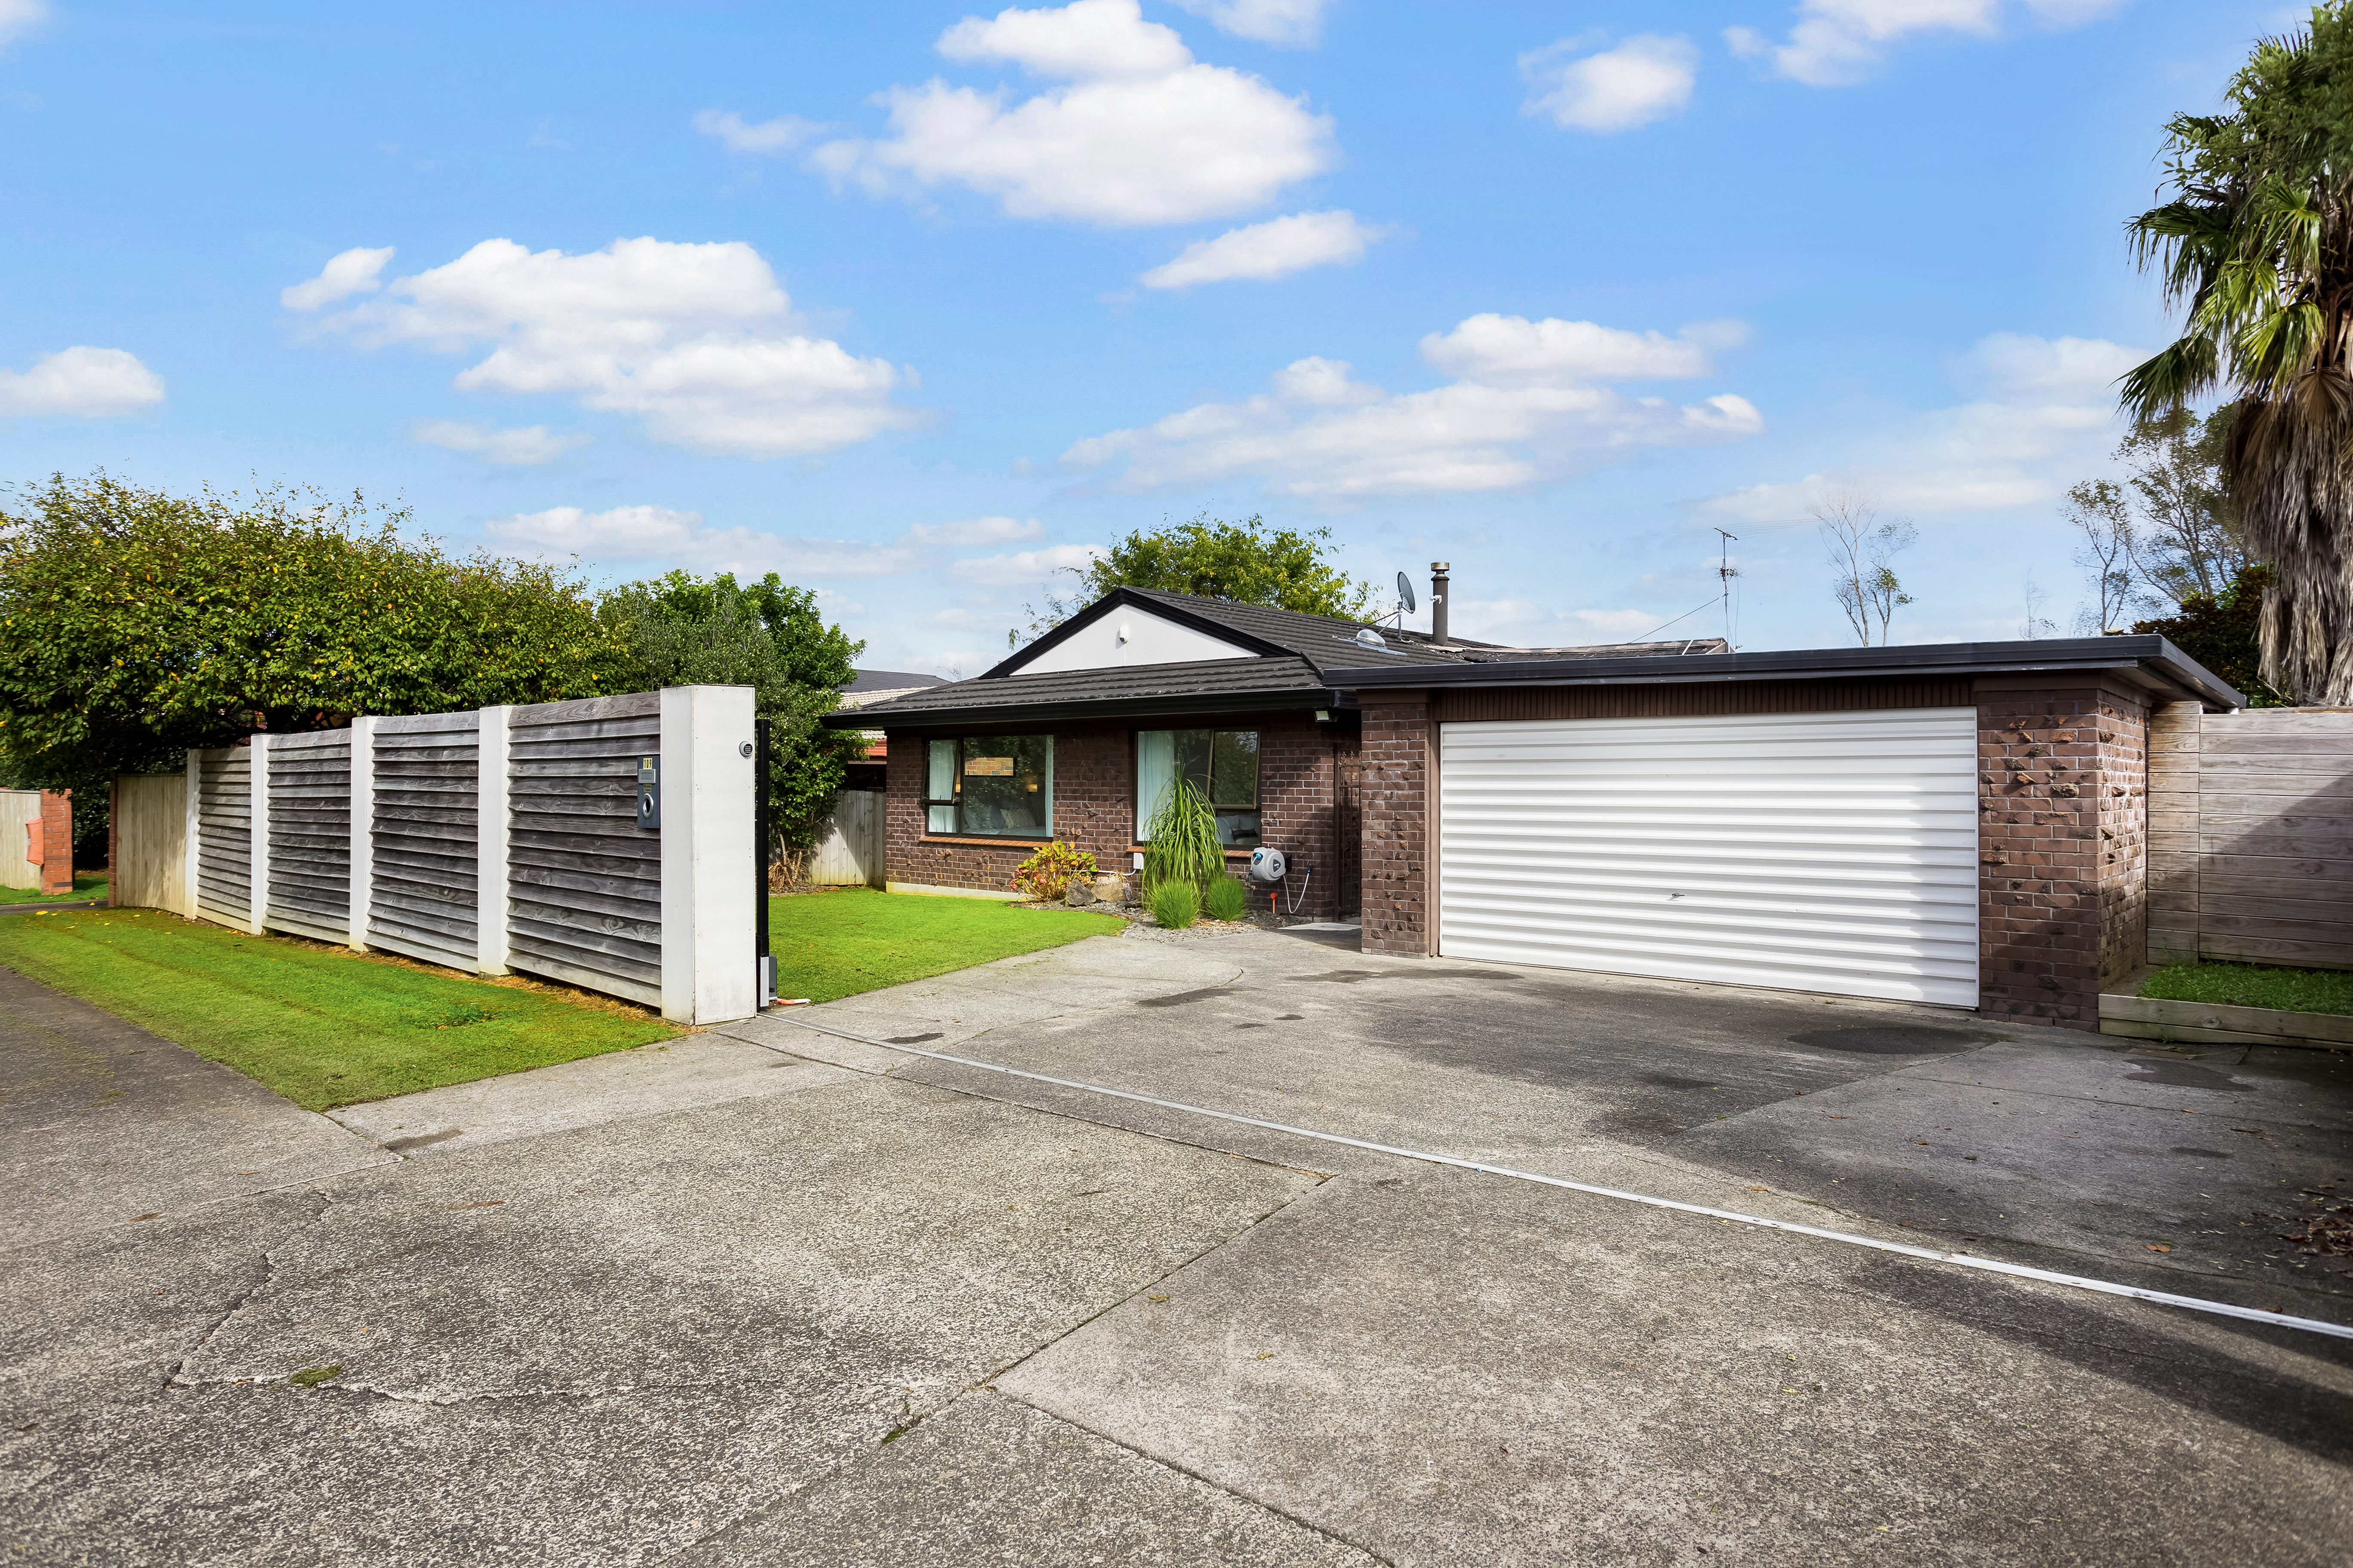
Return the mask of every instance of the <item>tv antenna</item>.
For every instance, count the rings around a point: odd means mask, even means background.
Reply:
[[[1731,598],[1731,591],[1735,579],[1740,575],[1738,569],[1731,568],[1728,563],[1728,544],[1738,539],[1718,526],[1713,530],[1720,534],[1720,552],[1718,572],[1727,647],[1736,649]]]
[[[1397,612],[1398,626],[1401,630],[1403,618],[1416,610],[1417,605],[1411,584],[1406,573],[1401,571],[1397,574],[1396,583],[1398,597],[1398,605]]]

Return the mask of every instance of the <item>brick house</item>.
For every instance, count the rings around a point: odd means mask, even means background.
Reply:
[[[1230,859],[1272,844],[1298,868],[1283,889],[1303,915],[1360,917],[1366,952],[1456,957],[1937,1004],[2095,1030],[2098,990],[2141,962],[2147,924],[2147,756],[2152,713],[2167,703],[2233,710],[2242,696],[2157,636],[1736,654],[1715,640],[1567,649],[1516,649],[1342,622],[1183,595],[1120,589],[981,677],[895,699],[831,721],[888,733],[887,876],[893,889],[1004,893],[1018,863],[1050,836],[1089,848],[1104,867],[1131,865],[1155,787],[1180,770],[1212,790]]]
[[[978,678],[896,696],[828,716],[828,725],[884,732],[887,882],[895,890],[1009,895],[1014,868],[1049,837],[1088,849],[1105,870],[1138,865],[1153,805],[1169,778],[1187,776],[1211,795],[1229,865],[1239,868],[1261,845],[1282,849],[1293,868],[1281,891],[1286,913],[1353,917],[1357,908],[1359,726],[1353,692],[1329,679],[1330,668],[1377,658],[1404,668],[1455,667],[1472,658],[1532,657],[1516,650],[1192,595],[1125,588],[1114,591]],[[1630,654],[1723,647],[1705,640],[1578,651]]]

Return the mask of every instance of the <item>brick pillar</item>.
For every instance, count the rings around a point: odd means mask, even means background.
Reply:
[[[1365,695],[1360,756],[1361,888],[1362,952],[1401,956],[1426,956],[1435,952],[1435,893],[1430,819],[1435,782],[1432,760],[1436,738],[1427,691],[1412,690]]]
[[[2141,962],[2147,941],[2147,710],[2138,697],[2094,686],[2058,687],[2029,678],[1988,678],[1976,682],[1979,725],[1981,1008],[1988,1016],[2009,1016],[2047,1025],[2097,1030],[2099,989]]]
[[[40,892],[46,897],[70,897],[73,890],[71,792],[43,791],[40,816],[29,834],[26,858],[39,867]]]

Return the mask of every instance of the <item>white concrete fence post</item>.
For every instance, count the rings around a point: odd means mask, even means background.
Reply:
[[[185,918],[195,921],[198,915],[198,889],[202,771],[198,752],[192,748],[186,754],[186,778],[185,809],[184,878],[182,912]]]
[[[509,856],[511,818],[511,724],[512,705],[486,707],[479,710],[477,879],[478,887],[478,968],[480,974],[501,975],[510,973],[510,918],[512,898]]]
[[[368,716],[356,716],[351,723],[349,810],[349,897],[348,940],[353,950],[367,952],[368,917],[372,900],[374,780],[374,735],[377,719]]]
[[[754,691],[749,687],[690,686],[660,691],[660,826],[661,987],[663,1016],[678,1023],[710,1024],[754,1016],[758,1011],[752,863],[754,851]]]
[[[248,932],[258,936],[264,933],[269,888],[269,777],[268,756],[270,736],[263,731],[251,736],[249,748],[250,883]]]

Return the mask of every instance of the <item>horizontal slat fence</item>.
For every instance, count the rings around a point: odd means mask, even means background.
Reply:
[[[2209,715],[2183,703],[2161,710],[2152,729],[2150,761],[2150,962],[2162,963],[2192,958],[2353,970],[2353,709],[2269,709]]]
[[[198,789],[196,809],[197,858],[196,910],[202,916],[241,929],[250,928],[252,906],[251,753],[247,748],[232,747],[191,752]]]
[[[379,719],[375,726],[371,896],[367,924],[367,943],[421,960],[471,971],[478,967],[479,714],[463,712]]]
[[[267,927],[333,942],[350,942],[351,732],[348,729],[271,736],[266,753],[269,774]]]
[[[646,693],[514,709],[510,719],[510,966],[659,1006],[661,1001],[661,840],[636,825],[637,760],[661,750],[659,695]]]
[[[348,730],[257,735],[239,746],[190,752],[182,778],[116,780],[118,898],[248,931],[274,930],[493,976],[517,971],[641,1003],[679,1022],[706,1025],[750,1016],[762,1004],[755,936],[755,748],[752,688],[698,686],[551,704],[355,720]],[[638,805],[639,762],[655,759],[662,811],[641,825]]]

